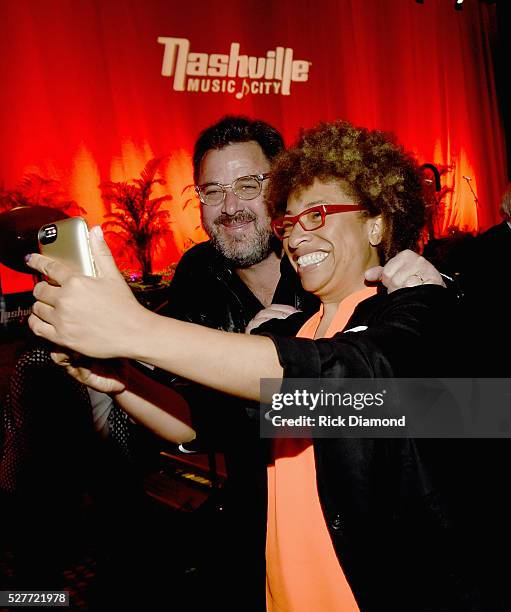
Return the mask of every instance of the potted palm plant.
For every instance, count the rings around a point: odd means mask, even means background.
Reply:
[[[124,182],[105,182],[101,184],[104,200],[110,207],[110,212],[105,216],[106,220],[102,225],[106,233],[115,233],[132,252],[140,267],[142,283],[147,284],[153,284],[159,281],[159,275],[152,274],[152,255],[159,245],[162,239],[170,233],[169,218],[169,211],[161,209],[164,203],[172,199],[170,194],[157,197],[151,197],[154,184],[165,184],[165,180],[156,176],[164,158],[154,158],[147,162],[139,178]]]
[[[27,173],[14,189],[7,189],[2,185],[0,188],[0,212],[8,211],[14,208],[30,206],[41,206],[53,208],[59,210],[67,215],[72,216],[86,214],[86,210],[79,206],[76,201],[68,199],[64,191],[61,190],[59,181],[52,179],[45,178],[35,173]]]

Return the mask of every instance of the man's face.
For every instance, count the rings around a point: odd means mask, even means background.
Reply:
[[[264,197],[267,181],[263,181],[261,193],[255,198],[250,200],[239,199],[228,187],[223,203],[214,206],[201,204],[202,223],[215,248],[236,267],[249,267],[264,260],[271,252],[270,240],[272,235],[270,220],[264,202]],[[209,150],[200,164],[199,185],[214,182],[229,184],[240,177],[268,173],[270,164],[259,145],[253,141],[229,145],[219,150]]]

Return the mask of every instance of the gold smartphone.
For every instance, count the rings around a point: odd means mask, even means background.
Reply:
[[[38,233],[38,241],[40,253],[64,264],[76,272],[88,276],[96,277],[96,272],[89,242],[89,231],[85,220],[81,217],[72,217],[42,226]]]

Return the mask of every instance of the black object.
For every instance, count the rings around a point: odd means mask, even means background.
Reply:
[[[41,226],[70,217],[59,209],[43,206],[21,206],[0,214],[0,262],[6,266],[16,271],[32,275],[34,271],[27,267],[24,260],[26,254],[38,251],[38,232]]]

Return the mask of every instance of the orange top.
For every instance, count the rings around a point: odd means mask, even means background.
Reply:
[[[353,612],[359,609],[335,552],[324,518],[317,489],[314,451],[311,439],[275,439],[274,444],[274,465],[268,466],[268,517],[266,551],[267,567],[267,612],[309,612],[314,609],[323,612]],[[330,337],[344,328],[358,303],[376,293],[376,288],[364,288],[342,301],[324,337]],[[324,310],[322,305],[320,310],[307,321],[298,333],[297,337],[314,338]]]

